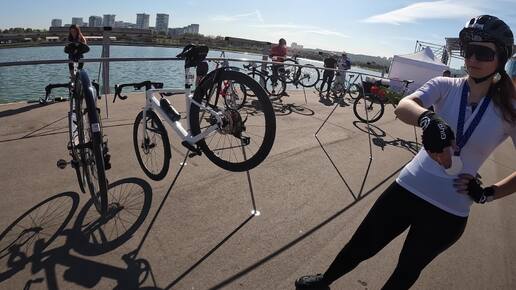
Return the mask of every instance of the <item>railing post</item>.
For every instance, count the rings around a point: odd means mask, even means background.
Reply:
[[[262,50],[262,60],[264,61],[268,61],[268,59],[269,49],[265,48],[263,49]],[[265,74],[266,70],[266,63],[262,63],[261,68],[261,72]],[[265,80],[264,78],[260,78],[260,84],[264,89],[265,87]]]
[[[103,93],[105,94],[109,94],[110,92],[109,79],[109,63],[108,61],[104,61],[102,62],[103,74]],[[103,31],[103,40],[102,53],[101,57],[104,58],[109,58],[110,56],[110,43],[109,35],[107,27],[105,27]]]
[[[107,118],[109,118],[107,98],[107,95],[110,94],[109,69],[109,62],[105,60],[102,63],[102,76],[103,92],[106,104],[106,114]],[[111,29],[111,27],[104,27],[103,30],[103,41],[102,52],[101,57],[105,59],[110,57],[110,43],[109,32]]]

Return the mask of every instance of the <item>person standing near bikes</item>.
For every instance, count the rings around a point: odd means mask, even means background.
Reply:
[[[278,44],[272,47],[270,51],[269,56],[272,60],[274,62],[284,62],[287,56],[287,44],[285,39],[281,38],[278,43]],[[284,65],[282,64],[273,64],[272,67],[272,79],[274,87],[277,83],[279,71],[284,70]],[[284,96],[288,96],[289,95],[285,92],[284,92],[280,95]]]
[[[422,142],[424,146],[412,160],[403,168],[395,182],[381,194],[349,242],[340,252],[325,273],[300,277],[295,283],[297,289],[328,289],[330,284],[353,269],[364,260],[372,257],[396,237],[409,228],[396,268],[382,289],[408,289],[414,284],[425,267],[436,257],[456,242],[465,230],[470,208],[473,202],[481,204],[499,199],[516,192],[516,172],[490,186],[484,187],[476,177],[477,171],[497,146],[510,136],[516,148],[516,91],[510,78],[503,68],[511,54],[514,41],[513,34],[508,25],[497,17],[483,15],[469,20],[459,34],[461,51],[469,75],[463,78],[436,77],[411,94],[401,100],[395,111],[398,118],[409,125],[419,125],[423,132]],[[433,104],[436,112],[427,110]]]
[[[337,66],[338,70],[336,74],[334,87],[335,86],[339,85],[343,86],[345,85],[346,73],[346,71],[350,69],[351,67],[351,62],[348,57],[346,52],[343,52],[341,56],[337,61]]]
[[[77,45],[77,48],[80,43],[84,44],[88,44],[78,25],[74,24],[73,24],[69,27],[68,42],[73,43]],[[77,54],[73,52],[72,53],[68,53],[68,59],[72,61],[76,61],[83,58],[85,56],[82,54]],[[72,63],[68,63],[69,73],[70,71],[70,76],[72,76],[74,72],[73,71],[73,65]],[[78,66],[78,69],[82,69],[84,65],[85,64],[81,62]]]
[[[324,70],[322,81],[320,88],[320,96],[322,97],[323,92],[325,83],[327,84],[326,95],[327,99],[328,98],[335,72],[333,69],[335,69],[337,64],[337,61],[334,56],[330,54],[324,60],[324,68],[328,68],[332,70]]]

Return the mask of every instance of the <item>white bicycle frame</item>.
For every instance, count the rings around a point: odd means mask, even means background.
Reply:
[[[146,90],[146,104],[143,110],[143,119],[146,125],[146,114],[147,110],[152,109],[160,115],[174,130],[180,137],[182,141],[185,141],[192,145],[203,139],[221,127],[222,121],[222,114],[193,100],[193,96],[191,88],[194,79],[193,68],[185,68],[185,89],[176,89],[172,88],[168,89],[152,89]],[[181,124],[180,120],[176,121],[171,120],[171,119],[161,107],[160,102],[153,93],[185,94],[186,116],[187,125],[186,130]],[[189,121],[190,107],[193,105],[197,106],[201,109],[209,112],[213,116],[215,116],[217,123],[211,126],[196,136],[192,135]],[[142,136],[147,137],[146,126],[141,126]],[[171,107],[175,110],[172,104]]]

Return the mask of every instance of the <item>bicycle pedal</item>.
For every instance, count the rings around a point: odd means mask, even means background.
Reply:
[[[109,154],[105,154],[104,157],[104,164],[105,170],[107,170],[111,169],[111,165],[110,161],[111,155]]]
[[[56,164],[56,166],[60,169],[65,169],[70,162],[68,162],[63,159],[59,159]]]

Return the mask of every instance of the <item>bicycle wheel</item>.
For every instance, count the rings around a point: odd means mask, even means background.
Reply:
[[[283,62],[285,65],[283,69],[283,76],[285,80],[285,83],[289,84],[294,82],[299,76],[298,74],[299,72],[299,67],[290,65],[293,64],[298,64],[298,62],[293,59],[287,59]]]
[[[247,90],[244,85],[239,84],[235,84],[229,81],[225,81],[223,84],[222,95],[226,106],[237,110],[241,108],[246,103]]]
[[[170,145],[167,132],[161,121],[154,111],[148,109],[146,112],[145,122],[143,122],[143,110],[138,114],[135,120],[133,128],[133,143],[135,152],[139,165],[148,177],[156,181],[161,180],[165,177],[168,171],[171,156]]]
[[[265,76],[264,76],[261,74],[254,72],[250,72],[246,74],[255,80],[255,81],[261,85],[265,86],[266,80]],[[251,97],[255,97],[254,92],[250,91],[245,93],[247,94],[246,95]]]
[[[76,85],[76,106],[77,126],[79,135],[80,153],[85,180],[95,206],[98,212],[104,216],[107,212],[107,181],[105,173],[104,156],[103,152],[102,127],[98,114],[94,97],[93,91],[89,77],[84,70],[80,70]]]
[[[367,122],[372,123],[377,121],[383,116],[384,112],[384,104],[374,96],[370,96],[366,95],[365,97],[363,96],[356,98],[353,104],[353,111],[356,117],[363,122]]]
[[[276,81],[274,82],[273,83],[272,76],[269,76],[266,80],[265,84],[266,84],[265,88],[266,92],[269,96],[278,96],[283,95],[286,89],[286,83],[283,77],[278,77]]]
[[[68,145],[69,153],[72,158],[71,165],[75,170],[80,189],[82,193],[86,193],[84,186],[85,181],[84,180],[84,174],[81,170],[80,158],[80,154],[79,150],[77,146],[79,143],[79,135],[77,127],[77,118],[75,108],[76,99],[70,94],[69,102],[70,108],[68,115],[69,131],[69,140],[70,140]]]
[[[320,72],[314,65],[308,64],[306,66],[301,68],[300,70],[299,77],[299,83],[304,87],[312,87],[316,85],[320,78]]]
[[[346,95],[348,95],[351,99],[355,99],[361,96],[362,94],[361,87],[357,84],[350,84],[346,91]]]
[[[247,75],[239,72],[219,69],[210,73],[200,90],[196,90],[193,100],[205,107],[202,108],[192,103],[189,118],[192,135],[207,134],[215,125],[215,130],[197,143],[199,147],[214,164],[226,170],[239,172],[249,170],[260,164],[269,153],[274,143],[276,127],[275,115],[270,101],[262,87]],[[221,101],[218,92],[222,86],[224,81],[232,82],[236,88],[244,87],[248,91],[252,91],[257,99],[247,103],[239,110],[227,106]],[[222,118],[222,123],[218,123],[217,117]]]

